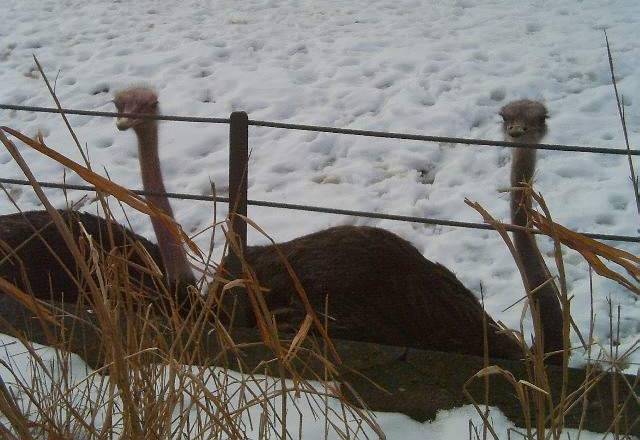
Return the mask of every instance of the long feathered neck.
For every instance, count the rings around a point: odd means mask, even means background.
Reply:
[[[556,287],[554,282],[550,281],[543,287],[537,290],[534,296],[537,300],[538,309],[542,325],[544,346],[544,351],[548,352],[562,350],[563,346],[562,324],[563,318]],[[549,279],[550,275],[538,248],[534,235],[523,231],[515,231],[513,234],[515,247],[523,264],[525,273],[525,282],[530,290],[535,289]],[[517,148],[513,151],[511,175],[511,184],[512,188],[522,187],[523,182],[531,183],[535,169],[536,150],[531,148]],[[527,226],[527,211],[531,206],[531,198],[527,196],[525,191],[511,190],[511,218],[514,225]]]
[[[143,185],[145,191],[162,194],[166,193],[161,171],[158,149],[158,126],[156,121],[147,121],[134,128],[138,139],[138,152]],[[170,281],[179,282],[191,282],[194,277],[187,259],[186,253],[180,241],[173,236],[160,220],[153,217],[151,219],[167,275]],[[171,206],[167,197],[162,195],[150,195],[145,197],[171,218],[175,218]]]

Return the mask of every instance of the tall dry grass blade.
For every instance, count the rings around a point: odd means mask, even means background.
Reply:
[[[483,218],[484,222],[491,225],[500,235],[510,252],[515,262],[522,279],[526,294],[527,300],[527,307],[531,308],[531,314],[533,319],[534,329],[535,345],[539,347],[543,347],[542,334],[542,324],[540,320],[540,314],[535,306],[535,302],[532,300],[534,292],[529,289],[526,280],[526,271],[523,263],[508,233],[503,224],[499,222],[487,211],[478,203],[465,198],[465,203],[477,211]],[[522,310],[524,315],[526,310]]]
[[[266,232],[250,219],[237,213],[235,215],[240,217],[269,240],[276,250],[280,259],[283,263],[294,285],[296,291],[305,309],[307,315],[313,319],[314,327],[326,342],[329,350],[334,360],[339,364],[341,363],[340,357],[327,332],[325,327],[322,324],[308,299],[305,290],[290,263],[278,245]]]
[[[12,129],[0,128],[0,139],[31,183],[34,190],[56,225],[67,247],[73,255],[78,267],[87,286],[87,290],[93,299],[93,309],[107,340],[122,341],[121,328],[117,325],[113,325],[114,321],[111,317],[112,311],[105,302],[99,299],[107,297],[104,291],[104,285],[98,286],[92,272],[87,263],[82,257],[77,243],[61,217],[59,212],[53,208],[26,163],[13,143],[5,136],[4,131],[8,132],[22,140],[29,140],[28,144],[44,145],[40,142],[33,142],[28,138]],[[127,428],[134,435],[138,435],[143,432],[135,410],[137,407],[134,402],[134,396],[129,388],[127,370],[124,364],[125,355],[121,344],[113,344],[107,347],[112,350],[111,354],[114,365],[110,371],[115,380],[119,385],[124,403],[129,410],[126,414]],[[51,150],[56,155],[68,160],[67,158]],[[87,173],[93,174],[86,169],[77,165]]]
[[[628,252],[621,250],[584,236],[548,219],[533,209],[530,216],[535,227],[547,235],[554,233],[562,244],[579,252],[598,274],[617,282],[636,294],[640,296],[640,258]],[[629,280],[621,274],[610,269],[602,262],[601,257],[624,268],[635,282]],[[538,199],[539,195],[534,194],[534,198]]]
[[[555,438],[559,438],[564,426],[564,417],[563,410],[568,405],[567,396],[567,389],[569,376],[568,365],[571,344],[570,335],[570,325],[562,325],[562,386],[558,402],[550,415],[553,419],[552,426],[552,430]],[[562,310],[562,317],[563,323],[573,322],[570,312],[570,302],[566,280],[566,276],[561,244],[558,238],[556,229],[552,227],[550,237],[553,239],[555,264],[558,272],[559,285],[558,298],[560,302]],[[537,194],[537,198],[532,196],[531,199],[536,200],[544,215],[550,222],[553,221],[550,211],[544,199],[541,195]],[[534,192],[532,186],[527,186],[521,190],[530,193]],[[577,333],[584,346],[584,340],[582,334],[574,324]],[[527,218],[530,219],[529,208],[527,211]]]
[[[0,289],[3,293],[11,296],[21,303],[37,316],[40,319],[51,324],[57,325],[58,323],[51,314],[47,308],[42,306],[42,305],[34,296],[24,292],[16,286],[0,276]]]
[[[610,72],[616,100],[617,108],[624,136],[627,152],[630,154],[631,150],[628,133],[624,109],[624,103],[618,92],[617,81],[615,75],[611,50],[607,34],[606,29],[603,29],[607,51]],[[633,163],[632,154],[627,155],[630,173],[630,178],[635,198],[638,215],[640,215],[640,198],[639,181],[635,173],[635,169]]]
[[[30,440],[33,438],[28,428],[29,422],[16,403],[13,396],[0,376],[0,413],[4,415],[22,440]],[[2,426],[3,435],[6,434],[8,439],[13,438],[17,440],[17,437],[13,436],[7,429]],[[10,370],[10,368],[4,361],[0,360],[0,365],[1,365]]]
[[[544,363],[545,354],[540,350],[534,350],[532,354],[523,343],[525,354],[527,373],[531,383],[537,388],[544,391],[544,394],[537,393],[533,395],[534,410],[536,427],[535,431],[539,437],[546,431],[554,438],[558,438],[563,429],[565,410],[568,403],[564,385],[555,405],[550,392],[550,379],[547,374]],[[538,289],[530,290],[525,282],[524,267],[504,225],[493,218],[480,204],[467,200],[466,203],[480,213],[484,221],[492,226],[501,236],[511,253],[522,276],[526,292],[527,301],[521,321],[521,333],[525,332],[522,325],[526,310],[530,306],[534,327],[534,347],[543,347],[541,336],[541,323],[540,314],[545,312],[536,307],[533,298]],[[563,384],[566,384],[567,365],[570,347],[569,327],[577,328],[570,315],[569,309],[570,305],[566,297],[566,290],[562,289],[559,293],[563,314],[563,336],[562,369],[564,376]],[[558,267],[562,272],[561,256],[556,255],[556,261],[560,260]],[[546,429],[546,422],[549,417],[551,419],[550,428]],[[554,282],[551,277],[546,282]],[[555,353],[547,353],[546,356],[553,355]],[[560,249],[556,247],[556,254]]]
[[[82,147],[65,114],[62,110],[61,104],[44,71],[37,58],[34,53],[33,58],[36,65],[50,94],[54,100],[56,106],[60,112],[61,116],[75,143],[86,165],[90,168],[90,162]]]
[[[71,233],[57,210],[52,206],[35,178],[26,162],[14,144],[5,135],[1,126],[0,128],[0,140],[5,146],[13,158],[32,185],[33,189],[40,200],[51,217],[70,252],[72,253],[83,276],[86,281],[91,292],[97,293],[98,289],[94,281],[91,276],[91,273],[85,261],[81,258],[81,254],[77,245]]]
[[[304,320],[289,346],[289,349],[284,359],[285,363],[290,363],[292,359],[296,356],[297,352],[312,326],[313,319],[310,315],[306,315]]]
[[[489,375],[500,375],[513,385],[513,387],[517,394],[517,397],[526,415],[525,419],[526,427],[528,434],[532,432],[530,421],[530,416],[528,413],[528,403],[524,391],[522,387],[511,373],[497,366],[487,366],[466,381],[463,387],[463,392],[465,396],[474,407],[482,419],[484,425],[491,434],[494,440],[499,440],[499,437],[492,424],[486,412],[481,409],[480,405],[475,399],[469,390],[469,387],[474,380],[483,378]]]
[[[51,85],[44,70],[40,64],[34,53],[33,57],[36,65],[51,96],[54,101],[69,132],[74,141],[76,146],[82,157],[86,167],[91,171],[91,164],[89,158],[88,145],[86,152],[82,147],[77,136],[68,120],[54,89]],[[109,208],[104,196],[99,190],[96,190],[97,198],[106,216],[108,216]],[[110,242],[113,243],[114,238],[112,229],[110,226],[107,230]],[[65,200],[67,196],[65,188]],[[65,178],[66,176],[66,169],[65,171]]]

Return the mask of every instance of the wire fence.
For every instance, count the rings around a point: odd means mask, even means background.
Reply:
[[[640,151],[621,148],[613,148],[550,144],[525,144],[514,142],[435,136],[338,128],[334,127],[281,123],[268,121],[249,120],[245,112],[233,112],[230,118],[214,118],[166,115],[156,115],[93,111],[4,104],[0,104],[0,109],[20,111],[103,117],[115,117],[119,116],[167,121],[201,123],[226,124],[230,125],[230,197],[176,193],[159,194],[140,190],[132,190],[137,195],[165,195],[170,198],[188,200],[212,201],[230,204],[235,212],[246,215],[246,205],[369,218],[381,219],[432,225],[456,227],[485,230],[494,230],[492,226],[482,223],[466,222],[432,218],[400,215],[286,203],[248,199],[246,185],[248,170],[247,152],[248,148],[248,127],[253,126],[383,138],[446,143],[454,143],[475,146],[495,146],[513,148],[531,148],[547,150],[602,154],[640,156]],[[583,235],[596,239],[614,241],[640,243],[640,237],[634,236],[582,232]],[[88,191],[96,191],[93,186],[45,182],[39,182],[42,187]],[[0,178],[0,184],[31,185],[27,180]],[[246,224],[238,222],[237,228],[244,231],[239,234],[246,245]],[[520,230],[524,228],[514,225],[505,225],[508,230]]]
[[[303,211],[368,218],[390,220],[423,224],[429,225],[457,227],[482,230],[494,230],[493,226],[483,223],[455,221],[435,218],[400,215],[351,210],[287,203],[248,199],[246,204],[254,206]],[[171,199],[229,203],[230,197],[169,192],[160,193],[141,190],[129,190],[137,195],[150,196],[165,196]],[[594,239],[614,241],[640,243],[640,237],[635,237],[623,235],[604,234],[589,232],[581,232],[586,236]],[[92,192],[96,191],[95,186],[49,182],[37,182],[41,187],[48,188],[85,191]],[[31,186],[30,182],[26,180],[4,178],[0,178],[0,184]],[[505,229],[512,231],[525,229],[515,225],[505,225]],[[538,231],[530,230],[534,233],[542,234]]]
[[[293,130],[372,137],[418,141],[444,143],[452,143],[476,146],[495,146],[513,148],[532,148],[544,150],[575,152],[601,154],[640,156],[640,150],[628,150],[624,148],[618,148],[555,144],[526,144],[514,142],[481,139],[435,136],[390,132],[350,129],[322,126],[298,124],[256,120],[248,120],[248,126],[275,128]],[[44,107],[0,104],[0,109],[45,113],[62,113],[70,115],[77,115],[103,117],[115,117],[119,116],[157,120],[181,122],[225,124],[231,123],[229,118],[194,117],[188,116],[139,114],[52,108]]]

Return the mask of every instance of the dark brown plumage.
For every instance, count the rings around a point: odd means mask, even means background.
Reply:
[[[26,212],[0,216],[0,277],[5,278],[27,292],[32,292],[38,298],[69,302],[76,302],[80,292],[84,290],[83,286],[78,286],[74,279],[82,280],[76,262],[47,211],[30,211]],[[80,222],[97,245],[108,252],[118,249],[122,255],[127,255],[131,263],[147,266],[138,250],[134,250],[133,242],[139,242],[162,270],[163,265],[158,246],[146,239],[117,224],[91,214],[65,210],[59,211],[77,242],[86,244],[80,247],[87,250],[86,241],[79,239],[83,235],[78,224]],[[156,291],[155,284],[160,280],[129,265],[129,274],[131,281],[147,290]],[[110,240],[109,229],[113,237],[113,244]],[[68,269],[70,274],[64,268]]]
[[[509,335],[496,333],[497,325],[483,310],[475,296],[446,267],[428,260],[409,242],[384,229],[360,226],[338,226],[278,244],[299,278],[314,309],[321,314],[325,309],[325,295],[329,297],[329,335],[338,338],[401,346],[479,355],[483,353],[483,317],[488,328],[489,354],[499,358],[518,358],[523,352],[517,341]],[[305,316],[292,282],[273,246],[253,246],[246,250],[245,257],[263,286],[271,290],[265,296],[272,310],[290,310],[278,317],[278,322],[298,324]]]

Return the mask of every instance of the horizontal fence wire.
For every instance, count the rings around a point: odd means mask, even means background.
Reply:
[[[100,111],[94,111],[71,109],[63,109],[44,107],[15,105],[7,104],[0,104],[0,109],[32,112],[41,113],[63,113],[69,115],[77,115],[103,117],[125,117],[155,120],[161,120],[181,122],[209,123],[222,124],[227,124],[230,122],[229,118],[193,117],[189,116],[164,115],[150,114],[128,113],[123,113]]]
[[[334,127],[284,123],[268,121],[248,120],[250,126],[340,134],[384,138],[431,142],[464,144],[474,146],[495,146],[513,148],[533,148],[543,150],[562,151],[603,154],[640,156],[640,150],[629,150],[622,148],[592,147],[588,146],[553,144],[526,144],[514,142],[479,139],[436,136],[377,131],[338,128]],[[93,111],[70,109],[62,109],[43,107],[0,104],[0,109],[48,113],[63,113],[73,115],[80,115],[104,117],[115,117],[119,116],[168,121],[225,124],[230,122],[229,118],[215,118],[166,115],[157,115]]]
[[[321,132],[372,137],[397,139],[422,141],[444,143],[453,143],[469,145],[486,146],[496,146],[514,148],[531,148],[545,150],[578,152],[603,154],[640,156],[640,150],[629,150],[621,148],[593,147],[572,145],[550,144],[529,144],[513,142],[479,139],[421,135],[400,133],[337,128],[308,125],[293,124],[264,121],[249,120],[249,125],[253,126],[277,128],[306,131]]]
[[[340,215],[389,220],[422,224],[484,230],[496,230],[491,226],[484,223],[467,222],[430,218],[350,210],[277,202],[258,200],[247,200],[248,205],[264,207],[284,209]],[[161,193],[138,190],[129,190],[137,195],[152,196],[165,196],[172,199],[185,200],[212,201],[229,204],[229,197],[206,195],[200,195],[170,192],[166,193]],[[583,235],[594,239],[624,242],[640,243],[640,237],[584,232],[579,232]],[[38,182],[42,187],[49,188],[88,191],[93,192],[97,189],[92,186],[61,183],[43,182]],[[17,179],[0,178],[0,184],[31,186],[30,181]],[[525,229],[519,226],[505,224],[505,229],[512,231]],[[536,233],[540,231],[530,231]]]
[[[640,151],[620,148],[590,147],[585,146],[550,144],[525,144],[514,142],[423,135],[339,128],[333,127],[284,123],[268,121],[249,120],[248,125],[258,127],[265,127],[372,137],[445,143],[455,143],[469,145],[496,146],[514,148],[533,148],[547,150],[635,156],[640,155]],[[285,209],[400,221],[435,225],[487,230],[493,230],[492,226],[482,223],[464,222],[439,219],[350,210],[256,200],[247,200],[248,205]],[[230,118],[217,118],[108,112],[4,104],[0,104],[0,109],[21,111],[105,117],[125,117],[184,122],[230,124]],[[229,199],[225,197],[175,193],[158,194],[139,190],[131,191],[140,195],[165,195],[170,198],[186,200],[214,201],[229,204]],[[626,242],[640,242],[640,237],[593,233],[588,232],[583,235],[596,239]],[[96,191],[93,186],[41,182],[42,187],[90,191]],[[14,179],[0,178],[0,183],[20,185],[30,185],[29,181]],[[505,225],[507,230],[517,230],[522,228],[512,225]]]

